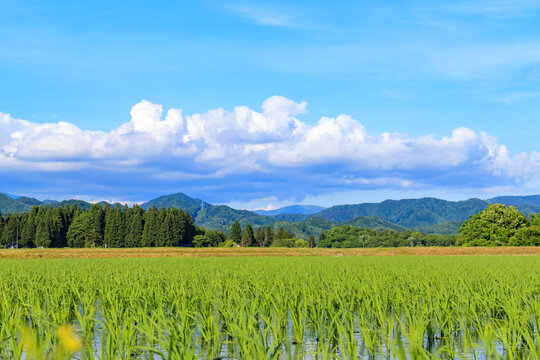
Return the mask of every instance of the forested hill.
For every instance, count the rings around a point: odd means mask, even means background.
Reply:
[[[254,210],[254,212],[260,215],[265,215],[270,216],[286,214],[290,215],[294,214],[299,215],[309,215],[314,214],[321,211],[325,209],[324,207],[313,205],[293,205],[271,210]]]
[[[195,218],[199,212],[204,209],[212,207],[213,205],[204,201],[200,199],[192,198],[183,193],[177,193],[159,197],[142,204],[140,207],[147,210],[154,206],[159,209],[163,207],[164,209],[173,208],[178,208],[188,212]]]
[[[80,209],[89,210],[92,204],[83,200],[73,199],[60,201],[48,200],[41,201],[34,198],[22,196],[23,197],[14,198],[0,193],[0,211],[2,214],[15,213],[20,213],[29,212],[33,206],[37,206],[42,205],[54,208],[61,207],[70,207],[75,205]],[[118,203],[110,204],[104,201],[102,201],[96,204],[103,206],[108,205],[114,206]]]
[[[470,215],[473,215],[485,209],[492,200],[485,201],[478,199],[471,199],[463,201],[449,201],[433,198],[424,198],[420,199],[392,200],[384,201],[380,203],[372,203],[334,206],[313,215],[332,221],[339,222],[345,221],[358,216],[366,216],[371,215],[380,217],[395,224],[411,228],[430,226],[443,223],[452,222],[461,222],[468,219]],[[540,212],[540,206],[535,206],[529,203],[525,204],[518,204],[518,197],[508,197],[512,199],[513,204],[504,204],[509,205],[515,204],[518,210],[528,215]]]
[[[519,211],[525,214],[531,214],[538,213],[540,208],[540,195],[531,195],[529,196],[503,196],[492,198],[485,201],[491,204],[502,204],[515,206]]]
[[[28,212],[32,207],[32,205],[27,204],[23,202],[20,202],[4,194],[0,194],[0,211],[4,214],[9,213],[13,213]]]
[[[433,225],[450,221],[463,221],[469,218],[469,215],[473,215],[485,209],[489,203],[479,199],[472,199],[464,201],[453,202],[434,198],[423,198],[421,199],[393,200],[389,200],[378,203],[371,203],[333,206],[314,215],[330,221],[341,222],[360,216],[377,216],[398,225],[404,226],[410,228]]]
[[[323,232],[330,227],[341,224],[348,224],[371,229],[401,231],[408,229],[415,229],[428,234],[442,234],[455,233],[463,221],[486,208],[490,202],[516,206],[518,210],[526,214],[540,213],[540,195],[526,196],[511,196],[499,197],[486,200],[474,199],[455,202],[432,198],[397,200],[389,200],[378,203],[369,203],[334,206],[315,213],[311,213],[316,208],[297,206],[290,207],[293,214],[282,213],[288,208],[278,209],[279,214],[271,215],[261,215],[251,211],[234,209],[224,205],[215,206],[200,199],[192,198],[182,192],[156,198],[141,205],[143,209],[147,210],[153,207],[159,208],[179,208],[190,213],[196,225],[210,229],[221,230],[229,229],[233,222],[237,219],[243,227],[249,222],[254,226],[282,226],[298,235]],[[89,209],[91,204],[81,200],[67,200],[58,202],[49,200],[43,201],[27,197],[14,198],[0,193],[0,210],[2,214],[28,212],[35,205],[46,205],[55,208],[76,205],[82,209]],[[101,202],[100,205],[105,206],[107,202]]]
[[[234,209],[225,205],[220,205],[216,206],[210,207],[204,210],[199,212],[195,218],[195,222],[198,226],[202,226],[210,229],[221,230],[229,229],[235,220],[238,220],[241,225],[244,226],[249,222],[254,226],[260,226],[269,225],[275,223],[277,220],[271,217],[257,214],[251,211]]]
[[[516,206],[521,206],[526,205],[536,207],[540,207],[540,195],[531,195],[527,196],[501,196],[485,200],[491,204],[501,203],[502,204]]]

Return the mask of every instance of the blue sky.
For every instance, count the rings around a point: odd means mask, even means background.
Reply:
[[[437,196],[450,199],[540,192],[539,127],[540,57],[540,1],[458,1],[330,2],[275,1],[91,2],[0,0],[0,131],[0,191],[49,198],[81,197],[90,200],[142,201],[164,193],[183,191],[211,202],[251,208],[310,202],[324,205],[420,196]],[[181,113],[166,119],[169,109],[182,109]]]

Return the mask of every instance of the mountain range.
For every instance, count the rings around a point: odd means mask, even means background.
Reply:
[[[313,205],[292,205],[276,209],[270,210],[254,210],[254,212],[260,215],[265,215],[270,216],[287,214],[310,215],[321,211],[325,209],[324,207]]]
[[[450,201],[434,198],[406,199],[402,200],[388,200],[378,203],[369,203],[340,205],[324,208],[312,205],[295,205],[268,211],[261,210],[253,211],[234,209],[225,205],[213,205],[200,199],[192,198],[183,193],[177,193],[156,198],[140,205],[144,210],[155,206],[159,208],[180,208],[190,213],[198,226],[211,229],[228,231],[234,221],[238,220],[242,226],[249,222],[254,226],[271,226],[277,229],[282,226],[301,238],[311,235],[318,235],[334,226],[345,224],[379,230],[403,231],[413,229],[429,234],[454,234],[464,220],[486,208],[490,203],[500,203],[514,206],[526,215],[540,213],[540,195],[522,196],[501,196],[485,200],[475,199],[460,201]],[[89,208],[91,203],[75,199],[60,201],[48,200],[42,201],[28,197],[17,197],[0,194],[0,210],[3,214],[28,211],[35,205],[45,205],[54,207],[76,205],[81,208]],[[97,204],[105,206],[107,202],[101,202]]]

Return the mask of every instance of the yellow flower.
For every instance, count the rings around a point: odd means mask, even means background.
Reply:
[[[75,333],[72,325],[62,325],[57,331],[57,336],[59,340],[60,344],[65,352],[69,354],[75,353],[81,349],[82,345],[81,340],[77,337]]]
[[[39,358],[41,351],[39,344],[36,337],[36,333],[31,329],[27,327],[23,326],[21,329],[21,344],[23,348],[27,353],[30,358]]]

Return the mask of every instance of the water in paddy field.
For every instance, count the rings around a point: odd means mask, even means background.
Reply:
[[[466,339],[464,333],[458,331],[448,338],[423,336],[420,349],[414,350],[405,335],[401,334],[398,328],[392,330],[387,338],[370,329],[362,329],[356,324],[351,332],[347,331],[352,337],[355,351],[345,350],[351,343],[340,334],[336,340],[320,339],[315,331],[307,329],[301,344],[297,341],[293,330],[294,325],[289,315],[288,326],[279,340],[270,334],[258,343],[266,358],[283,359],[374,359],[412,359],[431,358],[454,359],[522,359],[537,358],[531,355],[524,343],[510,357],[500,340],[488,344],[488,349],[482,343],[478,334]],[[227,335],[220,337],[220,345],[213,349],[206,345],[201,332],[195,327],[191,333],[190,341],[193,358],[202,359],[242,359],[246,358],[234,337]],[[108,359],[110,351],[106,349],[109,337],[114,335],[109,333],[102,325],[105,320],[101,313],[97,313],[92,339],[86,340],[81,351],[72,356],[76,359]],[[161,344],[148,342],[142,334],[134,332],[128,353],[123,350],[113,351],[116,357],[125,358],[158,359],[177,358],[168,354],[168,349]],[[265,332],[265,324],[261,322],[259,330],[253,337],[258,337]],[[366,341],[363,334],[370,332],[375,336]],[[161,336],[166,338],[171,335],[164,332]],[[78,333],[82,328],[78,327]]]
[[[432,337],[425,334],[417,347],[402,332],[397,324],[386,334],[377,330],[362,328],[355,324],[352,331],[348,329],[325,329],[319,333],[314,329],[307,327],[301,341],[295,336],[293,323],[289,318],[288,327],[274,334],[263,322],[259,322],[259,328],[251,334],[251,344],[246,345],[246,339],[238,339],[231,335],[219,335],[215,344],[211,344],[204,339],[204,334],[199,330],[200,324],[194,325],[187,331],[189,338],[185,340],[187,356],[180,358],[215,359],[246,359],[246,350],[242,346],[253,346],[257,349],[249,354],[261,354],[261,358],[284,359],[410,359],[432,358],[453,359],[538,359],[538,332],[535,333],[535,341],[533,345],[536,349],[531,352],[526,342],[520,341],[511,354],[500,340],[483,343],[479,334],[472,332],[467,334],[459,330],[452,335],[442,338],[438,336]],[[146,359],[174,359],[179,357],[171,354],[166,343],[171,334],[158,331],[154,335],[161,340],[149,341],[147,334],[133,328],[127,342],[121,344],[115,341],[121,335],[112,333],[104,326],[107,320],[97,312],[91,337],[83,338],[83,349],[72,355],[74,359],[98,359],[121,358]],[[75,333],[82,334],[82,329],[77,325]],[[336,331],[334,339],[329,337],[329,332]],[[125,329],[118,329],[120,333],[131,332]],[[23,350],[22,359],[28,358]]]
[[[72,324],[74,333],[82,342],[82,347],[72,354],[75,359],[424,359],[540,359],[539,327],[540,318],[540,262],[535,258],[424,258],[341,258],[208,259],[159,259],[73,260],[2,262],[0,269],[0,359],[26,358],[27,353],[21,351],[21,322],[32,330],[46,359],[61,344],[54,334],[60,325]]]

